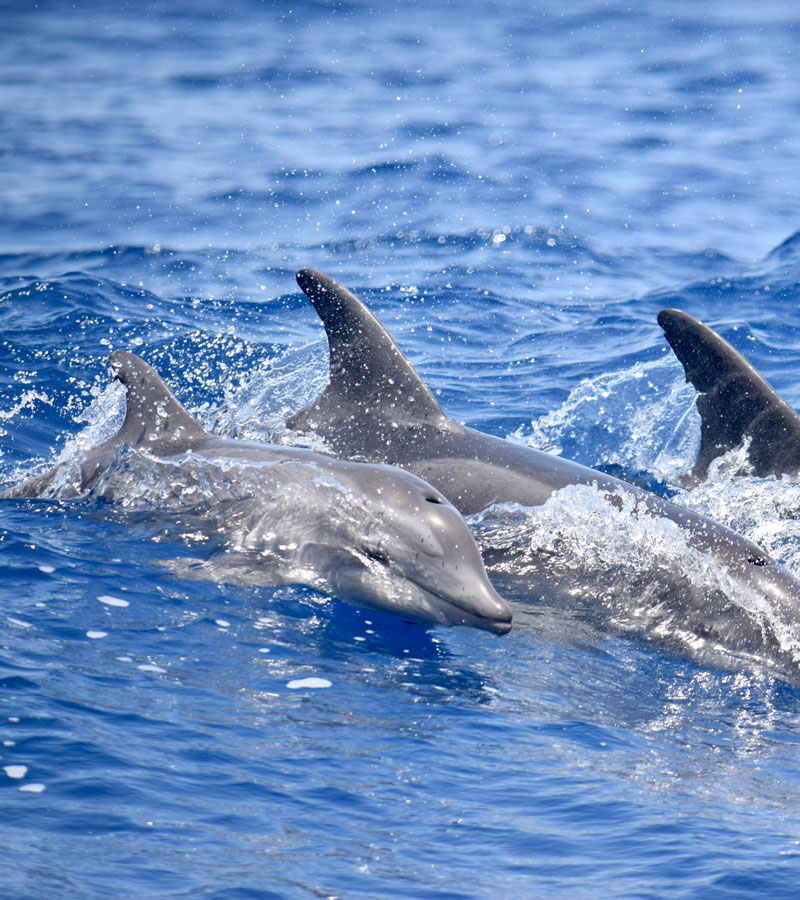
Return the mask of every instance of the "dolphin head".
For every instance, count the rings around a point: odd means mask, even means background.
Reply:
[[[461,515],[440,493],[416,476],[391,466],[345,461],[309,450],[214,437],[184,408],[151,366],[131,353],[117,351],[111,360],[115,375],[128,389],[126,416],[119,433],[86,454],[80,486],[67,495],[93,491],[97,497],[180,514],[181,528],[191,519],[201,532],[221,539],[221,550],[205,561],[189,560],[169,567],[188,576],[252,585],[305,584],[348,601],[433,623],[470,625],[503,634],[511,628],[511,611],[490,584],[478,550]],[[60,466],[19,486],[11,496],[38,496],[50,488]],[[134,461],[118,466],[122,454],[134,452]],[[135,467],[139,468],[135,485],[130,479]]]
[[[473,626],[501,634],[510,631],[512,615],[509,608],[490,583],[477,546],[460,514],[452,504],[422,479],[391,466],[344,463],[345,470],[337,473],[339,482],[353,481],[351,496],[358,509],[354,521],[356,532],[352,537],[347,558],[338,553],[338,562],[327,567],[330,592],[341,598],[351,597],[355,602],[430,623]]]

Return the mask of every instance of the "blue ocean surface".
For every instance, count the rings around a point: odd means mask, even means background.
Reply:
[[[459,2],[43,2],[0,5],[0,475],[6,488],[112,434],[125,401],[110,383],[109,352],[128,348],[148,359],[206,426],[226,435],[290,442],[284,418],[313,399],[327,380],[327,344],[317,316],[293,279],[302,265],[326,271],[367,301],[452,417],[479,429],[634,478],[749,535],[800,576],[800,482],[731,476],[723,463],[703,486],[681,487],[700,440],[693,395],[655,320],[659,309],[676,306],[709,323],[747,356],[795,408],[800,407],[800,10],[787,2]],[[462,628],[425,627],[292,586],[256,588],[181,579],[165,565],[195,540],[158,515],[128,515],[91,500],[0,500],[0,895],[6,900],[129,898],[227,900],[553,898],[796,898],[800,881],[800,688],[759,667],[706,663],[620,621],[599,621],[578,605],[516,590],[514,630],[504,637]],[[659,537],[565,497],[547,509],[470,521],[482,548],[539,540],[557,528],[580,564],[589,556],[621,578],[645,556],[668,553]],[[784,639],[800,653],[800,622]]]

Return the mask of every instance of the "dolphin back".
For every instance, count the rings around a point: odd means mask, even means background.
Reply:
[[[105,442],[89,450],[80,464],[77,482],[60,485],[61,496],[69,496],[91,489],[113,455],[115,447],[121,444],[147,449],[161,455],[177,454],[195,448],[212,437],[177,399],[155,370],[135,354],[125,351],[116,351],[109,357],[113,376],[126,387],[127,393],[125,418],[118,432]],[[71,461],[66,461],[5,491],[3,497],[39,497],[54,489],[58,479],[71,470]]]
[[[701,418],[701,445],[693,471],[694,477],[706,477],[710,463],[717,457],[741,445],[745,437],[750,439],[749,458],[753,473],[761,477],[773,474],[793,473],[800,470],[800,417],[780,396],[744,357],[715,332],[685,312],[667,308],[658,314],[658,322],[672,348],[685,370],[686,378],[698,392],[696,404]]]

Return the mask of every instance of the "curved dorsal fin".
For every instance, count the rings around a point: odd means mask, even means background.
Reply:
[[[358,415],[409,423],[440,421],[447,419],[437,401],[380,323],[353,294],[329,277],[313,269],[302,269],[297,274],[297,281],[314,306],[326,330],[330,349],[330,383],[316,401],[290,418],[288,422],[290,427],[304,430],[312,418],[316,423]]]
[[[658,322],[685,371],[687,380],[698,390],[697,407],[701,417],[701,444],[693,474],[698,477],[704,477],[713,459],[740,445],[745,437],[750,437],[749,457],[754,473],[759,476],[796,472],[800,467],[800,417],[780,396],[743,356],[712,330],[685,312],[669,309],[658,313]]]
[[[115,351],[109,359],[115,378],[124,384],[127,389],[127,407],[124,421],[118,433],[108,441],[107,445],[125,443],[137,447],[158,445],[159,451],[172,450],[178,452],[189,447],[195,442],[207,439],[210,435],[203,427],[183,406],[153,368],[133,353],[126,351]]]

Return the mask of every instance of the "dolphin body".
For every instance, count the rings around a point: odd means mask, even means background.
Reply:
[[[800,416],[780,396],[743,356],[715,332],[687,313],[666,308],[658,314],[658,322],[677,357],[684,367],[686,378],[698,392],[696,405],[701,418],[701,444],[692,472],[694,479],[705,479],[710,464],[714,459],[741,445],[745,439],[749,439],[748,455],[751,471],[758,477],[797,473],[800,469]]]
[[[439,492],[416,476],[389,466],[341,461],[310,450],[220,438],[210,434],[180,403],[152,367],[130,352],[116,351],[109,360],[115,377],[127,388],[126,417],[117,435],[87,453],[76,474],[74,464],[64,463],[7,491],[5,497],[82,496],[88,492],[126,507],[167,509],[183,524],[197,525],[222,543],[223,551],[204,563],[173,567],[185,576],[258,585],[302,583],[342,599],[430,623],[468,625],[503,634],[511,628],[511,611],[489,583],[477,546],[460,514]]]
[[[754,543],[707,518],[639,488],[580,464],[471,429],[449,418],[379,322],[352,293],[327,276],[310,268],[297,272],[297,280],[323,322],[330,348],[330,382],[320,396],[286,422],[294,430],[319,434],[335,454],[401,466],[436,486],[466,516],[495,505],[512,503],[530,507],[543,505],[557,492],[570,486],[591,486],[618,509],[630,503],[654,517],[674,521],[688,546],[710,557],[723,572],[722,581],[734,592],[741,589],[779,611],[783,624],[800,622],[800,582]],[[717,589],[712,599],[685,594],[681,574],[663,571],[657,576],[667,580],[650,593],[652,603],[684,604],[683,622],[697,634],[704,634],[721,646],[759,657],[764,653],[787,660],[778,643],[767,638],[761,625],[746,621]],[[513,549],[506,555],[510,567],[516,566]],[[793,656],[788,665],[797,671]]]

